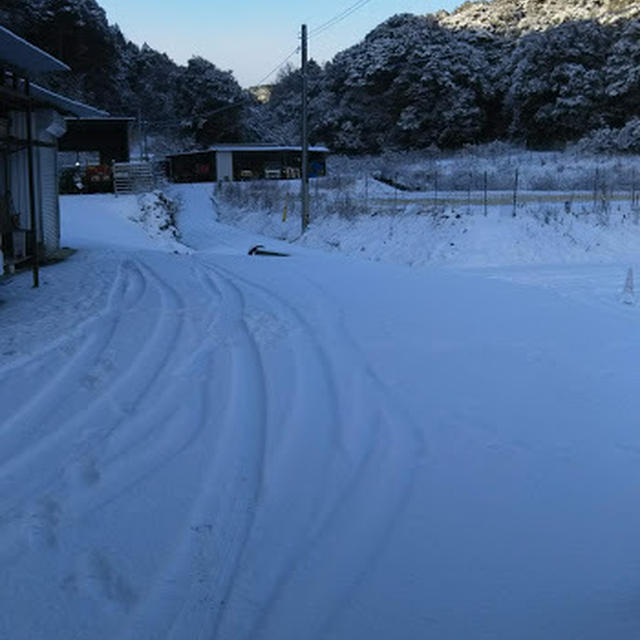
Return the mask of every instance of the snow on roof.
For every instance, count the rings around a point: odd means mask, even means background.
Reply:
[[[80,102],[71,99],[54,92],[36,84],[30,84],[30,92],[33,97],[50,105],[62,112],[85,118],[103,118],[109,115],[108,112],[103,111]]]
[[[238,152],[242,151],[255,152],[272,151],[277,152],[282,151],[299,152],[302,150],[300,146],[293,146],[277,145],[254,143],[256,144],[220,144],[211,146],[208,149],[170,154],[168,157],[185,156],[200,153],[206,153],[212,151],[225,151]],[[310,152],[329,153],[329,148],[322,146],[312,146],[308,148]]]
[[[0,61],[7,63],[15,67],[31,73],[38,73],[58,71],[69,71],[70,69],[66,64],[25,40],[4,27],[0,26]]]

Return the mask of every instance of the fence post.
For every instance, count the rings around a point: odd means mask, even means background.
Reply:
[[[488,214],[488,174],[485,169],[483,178],[484,196],[483,202],[484,206],[484,216],[486,217]]]
[[[519,179],[519,170],[520,169],[516,168],[515,173],[514,187],[513,196],[513,210],[512,217],[516,218],[517,202],[518,189]]]
[[[398,174],[395,174],[394,181],[395,182],[394,189],[394,215],[397,215],[398,211],[398,178],[399,180]]]
[[[437,167],[436,167],[434,175],[434,206],[437,206],[438,202],[439,194],[438,173]]]
[[[369,213],[369,203],[368,205],[369,196],[368,194],[369,188],[368,173],[365,173],[365,214],[368,215]]]

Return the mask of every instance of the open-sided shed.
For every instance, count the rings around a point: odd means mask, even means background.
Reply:
[[[258,179],[291,179],[300,177],[302,162],[302,149],[298,146],[285,146],[265,144],[222,144],[213,146],[206,150],[174,154],[167,157],[169,179],[176,182],[236,181]],[[326,160],[329,150],[325,147],[316,146],[309,149],[309,177],[325,176],[326,172]]]
[[[131,129],[134,119],[125,117],[80,117],[78,118],[66,118],[66,131],[59,141],[59,151],[88,152],[98,152],[100,165],[110,165],[114,162],[128,162],[130,158],[130,141]]]

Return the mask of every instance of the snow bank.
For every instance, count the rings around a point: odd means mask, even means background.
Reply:
[[[173,251],[184,252],[186,247],[180,242],[180,235],[176,227],[175,217],[179,207],[179,203],[160,190],[149,193],[143,194],[138,197],[138,209],[129,216],[131,220],[140,224],[148,235],[159,245]]]
[[[417,205],[402,205],[395,214],[377,213],[348,217],[335,214],[313,217],[308,231],[301,238],[299,217],[290,216],[283,222],[282,214],[236,208],[221,209],[220,220],[257,233],[306,246],[374,260],[417,266],[432,265],[475,267],[517,264],[539,264],[619,261],[640,253],[640,228],[635,215],[622,206],[606,213],[591,213],[579,207],[575,214],[564,212],[564,205],[555,204],[518,206],[515,218],[510,207],[491,207],[485,218],[480,207],[432,207]]]
[[[184,252],[189,250],[180,242],[174,219],[177,204],[161,192],[157,192],[139,195],[127,195],[99,194],[87,196],[61,196],[61,207],[64,212],[61,225],[61,244],[77,248],[127,248],[150,249]]]
[[[311,181],[311,224],[305,235],[301,235],[299,182],[259,182],[198,185],[213,202],[217,221],[278,240],[368,259],[410,265],[441,265],[467,267],[536,264],[614,262],[636,256],[640,247],[640,158],[635,156],[595,156],[564,152],[531,152],[496,144],[452,154],[425,152],[391,153],[378,157],[330,158],[328,177]],[[384,178],[383,183],[372,176]]]

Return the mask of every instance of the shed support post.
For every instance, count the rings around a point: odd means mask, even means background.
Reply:
[[[25,79],[25,91],[28,99],[27,108],[27,143],[28,183],[30,214],[30,232],[32,239],[32,265],[33,287],[38,289],[39,285],[38,225],[35,197],[35,184],[33,154],[33,139],[32,120],[33,112],[29,79]]]

